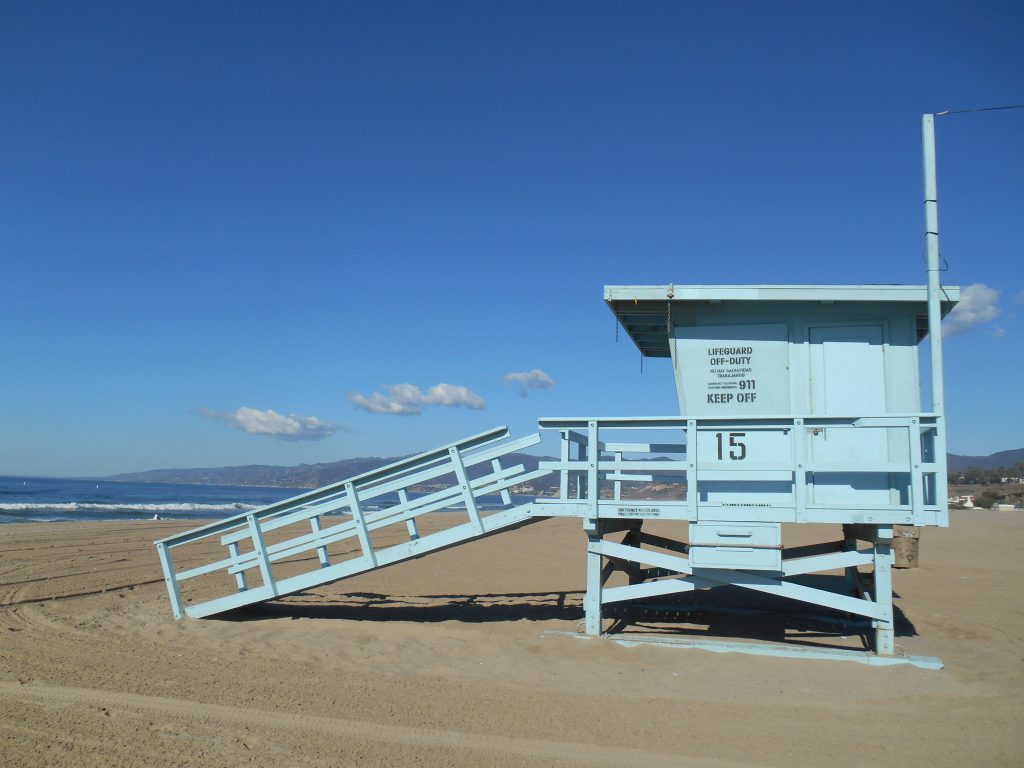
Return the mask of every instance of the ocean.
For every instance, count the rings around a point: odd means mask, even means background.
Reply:
[[[0,476],[0,523],[83,521],[117,521],[153,519],[155,515],[167,520],[215,520],[235,515],[301,494],[308,489],[116,482],[91,479],[64,479]],[[387,494],[364,506],[364,511],[374,511],[398,502],[397,494]],[[481,509],[499,508],[502,500],[497,495],[477,497]],[[515,504],[531,501],[531,497],[512,496]],[[411,499],[423,494],[409,493]]]
[[[21,477],[0,477],[0,523],[121,520],[152,519],[156,514],[162,519],[198,520],[219,519],[279,501],[302,493],[304,489],[113,482],[100,480]]]

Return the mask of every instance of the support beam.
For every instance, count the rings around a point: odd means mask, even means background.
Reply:
[[[886,619],[885,607],[872,602],[786,581],[781,576],[773,577],[747,571],[705,568],[693,569],[688,559],[602,541],[598,539],[591,542],[588,557],[594,554],[605,554],[623,559],[674,570],[680,573],[694,576],[715,586],[732,585],[869,617],[873,619]],[[861,557],[861,553],[845,553],[841,555],[826,555],[820,557],[829,561],[842,556]],[[890,583],[890,605],[888,615],[891,623],[891,587]]]
[[[646,532],[640,531],[639,538],[640,543],[659,548],[677,552],[684,554],[688,553],[688,545],[684,543]]]
[[[626,546],[640,547],[642,534],[641,530],[642,522],[640,520],[636,527],[630,528],[622,539],[621,543]],[[644,580],[641,574],[641,565],[633,561],[627,563],[623,569],[626,573],[628,578],[628,583],[631,585],[639,584]]]
[[[839,568],[854,567],[871,563],[873,559],[873,554],[871,550],[858,551],[853,550],[846,552],[836,552],[805,557],[788,558],[782,562],[783,574],[789,576],[833,570]]]
[[[599,503],[600,499],[597,463],[600,455],[598,426],[596,421],[590,420],[588,424],[587,442],[586,446],[580,445],[578,449],[587,451],[586,494],[587,517],[583,523],[588,536],[587,573],[587,590],[585,598],[585,626],[587,635],[598,636],[602,635],[602,592],[603,588],[601,544],[605,529],[599,517]]]
[[[598,636],[602,634],[602,557],[600,553],[600,547],[602,540],[600,522],[595,519],[592,531],[587,531],[588,540],[587,563],[587,591],[584,599],[585,615],[585,626],[587,635]]]
[[[795,547],[786,547],[783,551],[784,558],[783,563],[787,560],[814,555],[824,554],[828,554],[841,551],[847,551],[843,541],[833,541]]]
[[[880,528],[874,546],[874,560],[873,599],[879,610],[875,624],[875,652],[880,655],[892,655],[895,651],[892,588],[892,528]]]
[[[604,591],[604,604],[688,592],[698,588],[698,584],[693,578],[686,578],[668,579],[632,585],[609,588]],[[700,587],[711,586],[707,583],[700,583]]]

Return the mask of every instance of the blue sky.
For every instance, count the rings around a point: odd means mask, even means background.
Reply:
[[[1024,7],[1019,3],[327,3],[6,3],[0,9],[0,345],[0,474],[92,475],[159,467],[311,462],[415,452],[503,423],[524,435],[541,415],[669,414],[678,408],[667,361],[640,361],[601,300],[603,284],[924,282],[919,118],[924,111],[1024,102]],[[977,294],[976,323],[945,345],[951,451],[980,454],[1024,445],[1019,401],[1024,323],[1024,110],[948,116],[938,121],[940,217],[947,284],[988,286]],[[554,386],[525,386],[504,376],[538,369]]]

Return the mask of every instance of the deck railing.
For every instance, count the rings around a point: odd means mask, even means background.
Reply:
[[[596,518],[647,518],[888,524],[947,525],[945,443],[940,420],[931,414],[863,416],[791,416],[746,418],[617,417],[609,418],[541,418],[540,428],[561,432],[560,460],[541,463],[541,468],[560,472],[559,495],[553,499],[539,499],[535,513]],[[638,483],[663,485],[645,498],[627,491]],[[615,440],[621,434],[642,435],[644,440]]]

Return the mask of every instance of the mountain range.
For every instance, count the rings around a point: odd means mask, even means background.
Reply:
[[[159,469],[140,472],[118,474],[103,479],[114,481],[243,486],[261,486],[299,488],[315,488],[334,483],[400,460],[405,457],[365,457],[346,459],[334,462],[293,466],[249,465],[230,467],[178,469]],[[947,454],[948,466],[952,472],[972,469],[991,470],[1011,467],[1024,461],[1024,448],[997,452],[986,456]],[[539,462],[551,458],[522,453],[511,453],[503,460],[504,467],[522,463],[528,472],[535,470]],[[548,477],[539,478],[531,483],[538,491],[557,484],[557,477],[554,473]],[[470,476],[479,476],[490,472],[489,463],[470,468]],[[437,482],[446,482],[451,478],[439,478]]]
[[[334,462],[293,466],[249,465],[229,467],[183,469],[160,469],[114,475],[103,479],[113,481],[128,482],[303,488],[316,488],[335,483],[398,461],[405,457],[365,457],[346,459]],[[508,467],[523,464],[527,472],[537,469],[539,462],[551,458],[522,453],[511,453],[502,458],[503,466]],[[490,462],[466,468],[470,477],[478,477],[491,472]],[[547,487],[546,478],[540,478],[531,484],[536,488]],[[437,478],[433,482],[454,482],[454,474]],[[550,486],[557,484],[557,477],[552,474]]]
[[[947,454],[949,470],[954,470],[958,471],[970,469],[992,470],[1012,467],[1017,464],[1024,463],[1024,448],[1001,451],[985,456],[971,456],[967,455]]]

